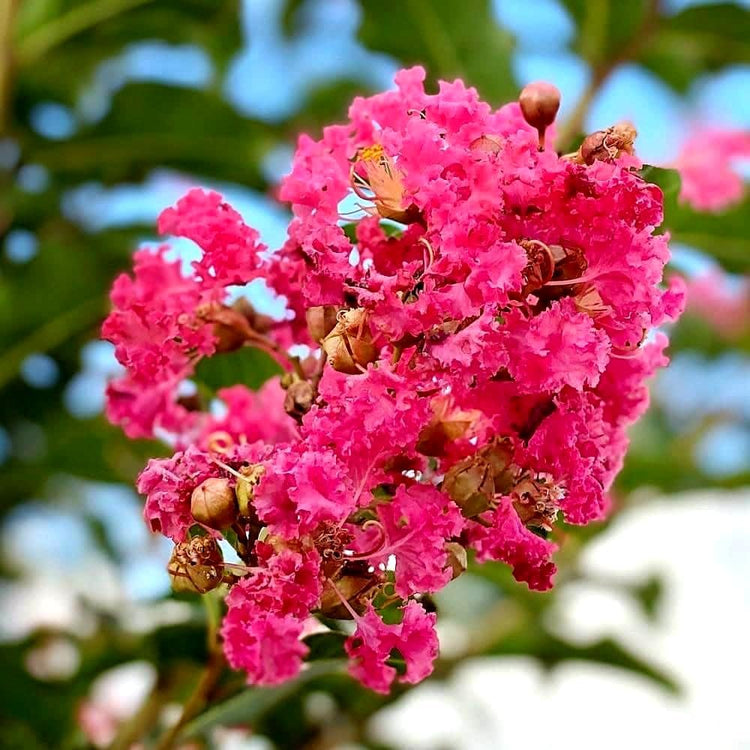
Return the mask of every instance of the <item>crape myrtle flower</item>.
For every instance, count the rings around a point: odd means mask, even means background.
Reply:
[[[604,517],[610,506],[609,491],[627,453],[627,428],[648,406],[645,380],[665,363],[666,336],[653,330],[681,312],[681,282],[662,285],[668,238],[655,232],[663,217],[662,193],[639,175],[632,125],[622,123],[590,135],[577,153],[561,156],[551,149],[560,94],[548,84],[532,84],[519,100],[495,111],[460,81],[441,84],[437,95],[424,93],[424,71],[417,67],[397,73],[395,90],[352,102],[347,123],[325,128],[320,139],[301,135],[292,168],[279,190],[292,212],[286,243],[272,253],[217,194],[194,190],[159,218],[162,233],[190,238],[203,252],[187,273],[161,249],[137,252],[133,277],[122,275],[115,283],[105,332],[126,372],[109,386],[108,415],[132,437],[165,436],[178,450],[171,458],[152,459],[137,480],[149,526],[176,542],[169,575],[180,591],[228,590],[221,638],[228,662],[253,684],[272,685],[293,678],[302,668],[313,623],[353,620],[345,646],[350,674],[375,691],[387,692],[395,679],[415,683],[431,673],[438,650],[434,614],[423,607],[423,597],[443,588],[466,568],[467,554],[508,564],[519,581],[540,592],[553,586],[560,521],[581,525]],[[200,360],[245,346],[260,348],[278,360],[285,372],[254,393],[240,382],[216,393],[223,409],[180,395]],[[288,316],[281,322],[259,316],[247,302],[228,304],[229,288],[260,278],[287,302]],[[225,563],[218,540],[232,543],[243,563]],[[302,359],[289,353],[293,344],[304,344],[311,353]]]

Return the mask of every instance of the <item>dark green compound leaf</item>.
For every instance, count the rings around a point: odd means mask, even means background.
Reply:
[[[495,106],[514,98],[519,93],[511,69],[511,56],[514,46],[513,37],[498,25],[492,13],[492,3],[488,0],[464,0],[458,3],[451,0],[380,0],[376,2],[362,2],[363,19],[359,32],[360,39],[370,49],[387,53],[405,65],[420,64],[425,67],[432,85],[437,79],[450,80],[460,76],[469,85],[475,86],[482,97]]]
[[[34,103],[46,99],[75,106],[82,92],[90,85],[99,66],[138,41],[160,42],[175,45],[196,45],[206,51],[219,70],[223,69],[242,45],[241,26],[238,22],[240,0],[66,0],[62,2],[45,0],[25,0],[19,4],[15,27],[14,56],[18,71],[17,90],[21,113]]]
[[[750,12],[737,3],[724,2],[701,5],[687,8],[673,16],[663,19],[654,33],[649,35],[638,56],[638,61],[680,93],[686,93],[698,77],[734,64],[745,64],[750,62]]]
[[[241,116],[216,92],[183,88],[149,83],[127,85],[113,97],[111,108],[103,119],[81,130],[68,140],[49,141],[29,133],[22,137],[21,144],[26,160],[43,166],[55,175],[56,180],[65,184],[95,179],[108,184],[141,180],[157,167],[170,167],[194,174],[262,189],[267,185],[260,166],[261,158],[279,142],[279,137],[271,127]]]

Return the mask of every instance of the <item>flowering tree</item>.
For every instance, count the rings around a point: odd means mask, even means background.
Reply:
[[[279,130],[224,110],[212,91],[175,95],[135,85],[116,95],[111,113],[58,146],[19,136],[25,152],[11,175],[22,183],[24,165],[43,164],[55,177],[40,238],[70,238],[70,219],[56,208],[76,181],[137,179],[154,164],[138,143],[101,161],[97,144],[132,136],[146,122],[159,160],[189,172],[262,187],[259,146],[303,129],[323,136],[302,135],[277,197],[292,211],[285,244],[272,250],[217,191],[196,187],[160,215],[157,228],[167,244],[136,250],[133,267],[115,279],[102,332],[123,368],[107,386],[106,415],[133,443],[98,424],[84,427],[49,407],[51,458],[46,472],[20,472],[8,486],[21,498],[35,490],[40,477],[60,474],[128,482],[135,471],[149,529],[174,544],[166,572],[178,599],[206,606],[196,628],[158,631],[134,649],[112,636],[108,655],[94,653],[71,696],[85,696],[91,677],[115,662],[146,656],[161,672],[142,709],[111,733],[118,748],[156,732],[160,707],[168,697],[182,704],[181,717],[161,734],[161,748],[234,722],[261,727],[282,746],[299,747],[305,724],[287,738],[274,723],[274,710],[291,712],[308,685],[331,692],[354,725],[431,673],[444,676],[461,658],[438,658],[439,599],[445,586],[465,573],[491,580],[524,616],[488,633],[466,653],[529,653],[550,667],[566,658],[591,659],[638,671],[670,687],[670,678],[611,641],[578,648],[546,631],[540,613],[549,603],[555,577],[575,576],[575,556],[587,537],[575,528],[606,519],[624,496],[613,486],[626,458],[629,428],[648,407],[647,379],[667,363],[665,325],[682,311],[685,284],[669,269],[668,234],[714,252],[729,270],[741,270],[743,186],[730,161],[749,152],[746,133],[696,129],[672,169],[644,166],[636,154],[634,125],[622,122],[587,135],[582,132],[587,105],[618,65],[631,58],[669,78],[675,65],[659,65],[666,22],[658,6],[621,9],[627,41],[607,26],[597,44],[582,33],[576,43],[593,68],[591,88],[560,128],[556,122],[560,98],[554,86],[535,82],[518,92],[508,67],[507,37],[489,18],[486,2],[435,3],[433,12],[455,44],[455,59],[440,53],[407,23],[391,29],[385,6],[367,8],[359,34],[366,43],[414,66],[397,73],[394,90],[353,98],[348,87],[331,97],[337,101]],[[56,321],[12,348],[0,377],[49,340],[50,351],[98,323],[102,287],[122,268],[141,228],[74,234],[92,299],[69,299],[52,264],[34,281],[46,291],[27,320]],[[224,22],[218,3],[113,12],[120,26],[94,15],[81,28],[90,49],[146,21],[168,40],[203,38],[208,49],[218,46],[206,26]],[[62,98],[43,58],[70,24],[33,32],[34,17],[20,15],[18,109],[35,95]],[[729,341],[747,333],[731,323],[747,297],[734,304],[706,279],[688,283],[692,310],[708,307]],[[284,312],[274,318],[257,311],[258,289],[283,300]],[[711,25],[687,12],[669,21],[686,34]],[[186,238],[201,250],[190,265],[169,244]],[[13,198],[10,222],[28,224],[24,199]],[[709,52],[694,64],[704,72],[725,63]],[[570,2],[568,11],[583,29],[586,4]],[[620,487],[631,487],[645,476],[626,468]],[[661,487],[674,482],[664,461],[656,473]],[[95,723],[82,703],[81,722],[91,738]],[[633,592],[648,608],[653,589]]]

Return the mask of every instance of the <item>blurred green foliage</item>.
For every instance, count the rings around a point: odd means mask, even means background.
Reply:
[[[290,144],[299,130],[317,131],[326,123],[342,118],[354,93],[368,93],[359,81],[342,78],[322,82],[286,120],[270,124],[240,114],[222,96],[226,66],[242,46],[239,0],[2,0],[0,19],[0,92],[2,153],[19,152],[0,166],[0,238],[24,229],[39,243],[36,255],[23,265],[0,256],[0,422],[16,448],[3,466],[0,514],[33,497],[54,500],[61,475],[88,480],[130,483],[147,458],[165,449],[155,444],[130,442],[100,417],[75,418],[62,402],[65,389],[81,367],[80,348],[95,337],[107,307],[106,295],[114,275],[128,267],[132,248],[154,228],[134,224],[91,231],[61,211],[67,192],[83,185],[139,184],[156,169],[169,168],[191,175],[197,181],[219,181],[270,191],[261,160],[277,146]],[[0,742],[3,747],[85,747],[75,723],[75,708],[96,675],[112,665],[140,658],[153,662],[161,672],[156,698],[180,698],[206,661],[203,610],[196,606],[194,623],[160,628],[136,637],[99,612],[97,632],[77,639],[83,663],[72,679],[58,683],[42,682],[25,671],[23,654],[49,634],[35,634],[28,643],[0,648],[2,724]],[[687,9],[666,20],[658,3],[649,1],[564,0],[578,30],[571,45],[590,65],[597,85],[622,63],[636,61],[683,94],[699,75],[750,59],[747,12],[734,2]],[[361,3],[360,42],[405,64],[423,63],[433,84],[437,78],[461,75],[495,105],[517,96],[511,63],[515,39],[494,20],[490,0],[381,0]],[[185,736],[205,737],[216,724],[251,723],[281,748],[301,747],[330,729],[316,724],[304,709],[304,699],[311,691],[326,691],[338,706],[337,725],[343,736],[365,743],[365,722],[379,708],[400,696],[402,688],[386,699],[364,690],[341,673],[341,638],[333,634],[309,643],[320,661],[296,683],[271,690],[246,690],[237,676],[225,675],[212,706],[186,726]],[[499,565],[472,566],[466,577],[488,584],[492,593],[487,611],[471,613],[472,654],[527,654],[549,668],[567,659],[589,660],[632,670],[674,691],[674,679],[609,639],[583,647],[564,642],[548,630],[544,614],[554,605],[556,594],[529,594]],[[129,82],[114,93],[102,117],[80,121],[67,138],[47,139],[32,127],[34,107],[43,102],[63,103],[75,112],[101,65],[141,39],[201,46],[215,63],[213,79],[202,89]],[[634,444],[619,485],[622,495],[644,483],[670,492],[715,482],[696,467],[691,452],[701,433],[677,436],[666,415],[655,407],[634,432]],[[676,174],[654,169],[647,178],[662,185],[666,196],[666,227],[675,239],[705,251],[731,271],[748,270],[747,202],[721,216],[699,214],[677,203]],[[272,372],[273,364],[245,353],[204,363],[198,378],[212,390],[241,378],[255,388]],[[727,349],[700,323],[688,317],[673,334],[674,348],[697,349],[712,358]],[[59,377],[51,388],[36,390],[19,377],[19,367],[30,353],[47,352],[59,367]],[[561,582],[577,578],[576,555],[605,525],[584,530],[566,529],[567,543],[561,559]],[[659,580],[650,580],[639,589],[624,589],[652,617],[658,610]],[[285,32],[291,38],[304,33],[302,2],[286,3]],[[32,190],[21,177],[36,166],[45,169],[43,181]],[[457,663],[446,658],[438,666],[436,679],[447,676]],[[42,447],[26,444],[30,426]],[[748,481],[741,476],[727,478],[727,485]],[[734,343],[748,352],[748,341]]]

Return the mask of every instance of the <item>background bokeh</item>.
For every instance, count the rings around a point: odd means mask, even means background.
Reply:
[[[581,135],[628,118],[638,126],[638,153],[648,164],[671,166],[689,137],[710,128],[750,128],[750,3],[635,0],[287,0],[0,0],[0,608],[0,747],[128,747],[131,729],[168,722],[196,680],[205,654],[205,613],[199,602],[171,595],[164,568],[170,545],[147,532],[132,483],[148,456],[166,452],[159,444],[129,441],[101,417],[105,379],[118,370],[109,344],[96,340],[110,284],[140,242],[155,243],[154,220],[159,211],[196,183],[221,190],[272,248],[282,243],[288,213],[274,198],[276,181],[288,170],[296,134],[342,119],[352,95],[385,89],[403,64],[423,63],[431,79],[461,76],[494,105],[513,99],[529,80],[548,79],[563,91],[559,149],[577,145]],[[187,737],[199,747],[547,748],[652,747],[669,742],[683,748],[750,748],[750,729],[744,714],[748,692],[750,605],[750,230],[747,198],[719,213],[699,213],[678,200],[676,182],[666,196],[675,257],[669,269],[689,278],[689,311],[671,332],[673,364],[653,383],[653,409],[632,431],[632,449],[616,488],[613,519],[586,529],[567,528],[556,591],[532,595],[499,565],[476,566],[436,596],[443,656],[433,679],[383,699],[352,683],[327,654],[296,684],[257,692],[228,677],[220,700],[188,727]],[[258,293],[258,306],[280,305]]]

